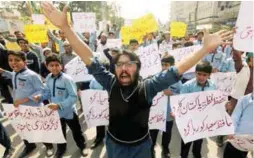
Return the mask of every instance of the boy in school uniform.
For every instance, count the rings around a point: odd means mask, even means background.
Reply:
[[[199,92],[203,91],[216,90],[216,88],[215,84],[210,81],[209,78],[213,68],[211,64],[210,63],[205,61],[200,61],[196,66],[196,71],[195,69],[196,76],[197,77],[191,80],[190,80],[183,84],[180,90],[180,94],[189,93]],[[193,156],[196,158],[201,158],[201,152],[203,139],[200,139],[184,144],[183,139],[181,142],[181,157],[184,158],[188,158],[189,149],[193,143],[193,150],[192,148]]]
[[[179,81],[178,82],[170,86],[168,89],[164,90],[164,93],[167,97],[168,95],[167,111],[166,128],[166,132],[163,132],[162,135],[162,154],[161,152],[162,158],[170,158],[170,155],[169,144],[171,140],[171,133],[173,125],[173,119],[170,115],[171,111],[170,102],[170,96],[175,95],[180,93],[180,88],[183,82]],[[175,62],[175,60],[173,56],[164,56],[161,61],[162,65],[162,69],[163,71],[169,69],[169,67],[174,66]],[[149,131],[153,143],[152,146],[152,157],[155,158],[155,152],[154,148],[156,144],[157,137],[159,130],[155,129]]]
[[[48,69],[51,73],[47,76],[46,81],[46,87],[42,95],[38,95],[34,97],[35,100],[40,101],[49,99],[52,102],[47,106],[53,110],[58,110],[60,118],[63,134],[66,139],[66,124],[68,125],[72,132],[73,137],[75,141],[81,152],[81,155],[85,157],[87,154],[85,148],[86,148],[85,139],[82,133],[81,127],[79,121],[76,108],[77,96],[77,90],[76,85],[72,78],[66,74],[62,72],[62,65],[57,55],[52,54],[46,58],[46,64]],[[55,155],[58,158],[62,158],[66,151],[67,143],[57,144],[57,151]]]
[[[8,62],[10,66],[13,70],[13,72],[5,71],[7,70],[0,69],[0,74],[1,72],[3,77],[12,78],[14,106],[17,107],[20,105],[35,106],[41,106],[42,104],[43,103],[38,103],[33,99],[33,95],[34,96],[41,93],[44,87],[42,82],[38,74],[37,74],[33,71],[27,68],[26,61],[26,57],[25,53],[20,51],[20,52],[9,51],[8,54]],[[20,153],[19,158],[27,157],[28,155],[34,151],[36,147],[35,143],[30,143],[26,140],[24,140],[25,147],[21,154]],[[43,143],[46,147],[46,156],[50,157],[51,156],[53,155],[53,145],[49,143]]]

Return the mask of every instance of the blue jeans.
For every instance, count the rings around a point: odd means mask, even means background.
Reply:
[[[11,142],[6,130],[5,129],[0,121],[0,144],[1,144],[7,149],[11,148]]]
[[[107,134],[106,137],[106,142],[107,158],[150,158],[152,157],[151,152],[152,141],[150,138],[146,140],[146,141],[141,144],[133,146],[127,146],[120,144],[115,143]]]

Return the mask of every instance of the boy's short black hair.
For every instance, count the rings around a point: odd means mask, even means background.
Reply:
[[[139,44],[137,40],[135,39],[131,39],[129,43],[130,44],[135,43]]]
[[[111,35],[111,34],[115,35],[116,34],[112,31],[111,31],[107,34]]]
[[[60,58],[59,59],[58,55],[54,54],[50,54],[46,59],[46,65],[47,65],[51,62],[59,62],[57,63],[62,64]]]
[[[15,51],[9,50],[8,53],[8,57],[11,55],[18,57],[24,61],[26,61],[26,54],[24,52],[20,51]]]
[[[174,65],[175,64],[175,60],[173,56],[166,56],[162,58],[161,61],[162,62],[166,63],[170,63],[170,65]]]
[[[21,33],[20,31],[14,31],[14,34]]]
[[[200,61],[196,66],[196,67],[195,71],[198,72],[196,71],[203,72],[211,74],[212,72],[212,65],[208,62],[204,61]]]
[[[204,32],[202,31],[201,31],[197,33],[197,36],[201,34],[203,36],[204,36]]]
[[[20,41],[24,41],[28,44],[29,43],[27,39],[23,38],[19,38],[17,39],[17,43],[18,45]]]

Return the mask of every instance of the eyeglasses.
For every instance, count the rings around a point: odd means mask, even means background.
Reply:
[[[122,68],[124,66],[127,68],[129,68],[135,64],[139,63],[136,61],[130,61],[128,62],[119,62],[115,64],[115,67],[118,68]]]

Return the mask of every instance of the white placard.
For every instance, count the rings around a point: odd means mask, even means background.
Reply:
[[[65,65],[65,73],[72,77],[75,82],[82,82],[89,81],[93,79],[93,76],[89,74],[88,75],[88,70],[85,65],[84,63],[79,56],[77,56]]]
[[[9,31],[8,26],[7,20],[1,19],[0,20],[0,32],[5,32]]]
[[[146,47],[144,47],[138,51],[142,51],[138,53],[141,61],[141,67],[140,74],[143,78],[147,78],[148,77],[156,74],[162,71],[161,60],[159,54],[158,47],[157,43],[154,43],[149,45]]]
[[[162,131],[166,131],[166,119],[168,114],[166,113],[167,111],[168,96],[165,96],[163,92],[159,92],[153,99],[153,104],[150,109],[149,120],[149,129],[158,129]]]
[[[12,125],[16,131],[21,137],[21,138],[26,140],[31,143],[39,142],[50,143],[66,143],[66,141],[63,135],[62,129],[59,116],[58,111],[53,111],[47,108],[42,106],[38,107],[27,106],[21,105],[17,108],[16,108],[11,104],[2,104],[5,112]]]
[[[253,139],[253,135],[235,135],[233,139],[228,140],[234,147],[241,151],[246,151],[244,152],[248,151],[246,152],[250,151],[253,151],[253,146],[254,144]]]
[[[122,39],[107,39],[107,47],[110,48],[121,48],[122,46]]]
[[[230,95],[231,92],[233,88],[236,81],[236,73],[234,72],[228,72],[226,73],[218,72],[216,73],[212,73],[210,79],[211,77],[211,81],[213,81],[216,86],[216,89],[221,91],[229,95]]]
[[[85,119],[87,124],[88,128],[99,126],[105,126],[109,124],[109,111],[108,94],[106,91],[98,90],[93,90],[89,89],[91,90],[86,90],[81,92],[81,99],[84,112]]]
[[[46,25],[45,24],[45,18],[43,14],[32,14],[33,25],[34,24]]]
[[[233,42],[233,46],[236,50],[248,52],[252,52],[254,51],[253,46],[253,37],[254,33],[253,20],[253,1],[241,1],[241,4],[237,20],[236,25],[236,32],[234,36]]]
[[[188,94],[184,94],[175,96],[171,96],[170,100],[170,104],[172,108],[172,111],[175,115],[176,124],[183,140],[186,143],[199,139],[209,137],[220,135],[228,135],[234,133],[234,129],[231,117],[228,114],[225,109],[225,105],[227,101],[227,95],[220,91],[211,91],[199,92]]]
[[[73,27],[75,31],[80,33],[87,32],[92,32],[96,31],[96,17],[95,13],[82,13],[74,12],[72,13],[73,21]]]
[[[178,62],[183,59],[190,54],[195,52],[201,49],[202,46],[198,45],[194,45],[196,46],[193,46],[182,48],[177,49],[169,51],[169,54],[173,56],[174,56],[175,60],[175,62]],[[191,72],[195,72],[195,67],[197,66],[193,66],[192,68],[185,72],[186,73]]]

